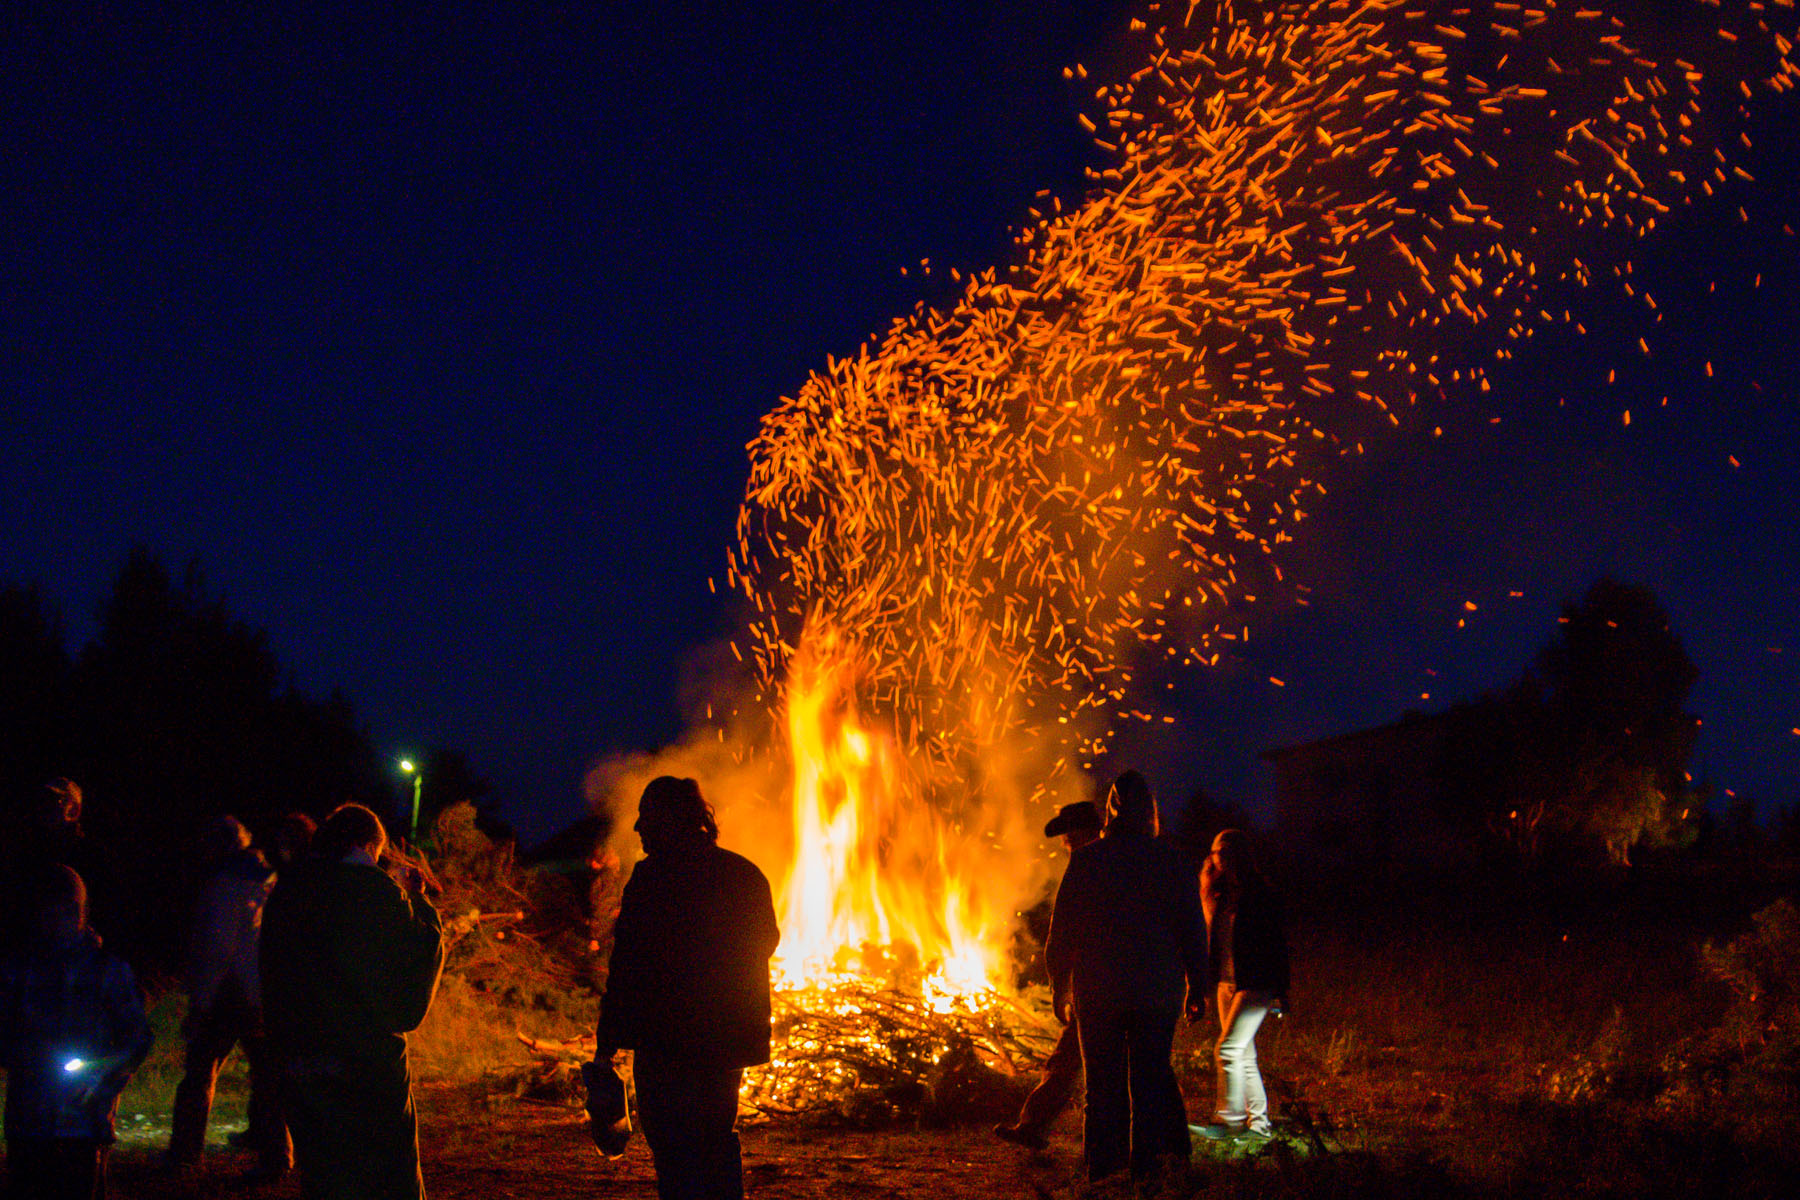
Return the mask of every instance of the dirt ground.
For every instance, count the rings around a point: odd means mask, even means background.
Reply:
[[[742,1131],[747,1187],[754,1200],[817,1200],[840,1197],[936,1200],[949,1196],[1035,1197],[1068,1194],[1080,1165],[1079,1119],[1065,1117],[1047,1154],[1032,1154],[995,1140],[985,1127],[894,1131],[819,1130],[777,1123],[752,1124]],[[449,1089],[421,1090],[421,1153],[428,1197],[437,1200],[561,1200],[566,1196],[654,1198],[654,1174],[642,1138],[634,1138],[624,1158],[611,1163],[598,1156],[578,1110],[513,1101],[474,1102]],[[160,1172],[155,1162],[167,1133],[147,1128],[121,1138],[110,1172],[112,1200],[163,1200],[199,1196],[286,1200],[300,1195],[295,1180],[249,1189],[240,1182],[254,1159],[217,1143],[222,1131],[216,1126],[204,1169],[180,1178]]]

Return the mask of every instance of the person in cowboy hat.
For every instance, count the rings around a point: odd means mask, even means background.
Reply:
[[[1081,1072],[1081,1049],[1076,1024],[1072,1021],[1065,1024],[1054,1048],[1043,1065],[1040,1080],[1025,1100],[1015,1121],[994,1127],[995,1135],[1006,1141],[1040,1151],[1047,1147],[1046,1130],[1072,1100]],[[1101,837],[1103,819],[1098,807],[1091,799],[1063,806],[1044,828],[1045,838],[1061,838],[1070,856]]]

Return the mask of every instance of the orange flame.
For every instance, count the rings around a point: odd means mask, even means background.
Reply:
[[[787,688],[784,717],[791,758],[795,855],[781,898],[783,939],[775,965],[779,987],[823,987],[847,976],[883,976],[898,970],[917,970],[926,998],[937,1008],[991,993],[1004,976],[1007,904],[982,868],[990,857],[976,831],[929,802],[928,787],[888,734],[861,719],[856,702],[856,654],[839,636],[809,633],[794,661]]]

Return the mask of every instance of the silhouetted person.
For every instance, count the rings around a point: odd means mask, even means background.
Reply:
[[[194,914],[187,963],[188,1012],[182,1029],[186,1040],[184,1074],[174,1095],[171,1137],[165,1163],[176,1168],[195,1166],[201,1159],[219,1070],[234,1047],[242,1045],[251,1076],[246,1144],[258,1154],[257,1178],[278,1179],[291,1166],[291,1149],[278,1098],[279,1085],[266,1052],[261,1003],[259,944],[264,907],[276,877],[261,854],[251,848],[249,832],[229,815],[214,818],[202,832],[199,851],[208,872]]]
[[[743,1069],[769,1060],[771,1007],[769,961],[780,939],[768,880],[752,862],[717,846],[717,826],[695,780],[664,776],[652,781],[642,794],[636,826],[646,854],[625,884],[597,1031],[596,1065],[604,1068],[618,1049],[632,1049],[640,1125],[654,1160],[661,1200],[735,1200],[743,1195],[741,1153],[735,1126]]]
[[[303,860],[308,854],[317,831],[317,823],[304,812],[289,812],[278,824],[268,842],[268,860],[271,867],[278,873]]]
[[[996,1126],[993,1132],[1004,1140],[1036,1150],[1047,1148],[1046,1133],[1050,1125],[1066,1108],[1073,1097],[1077,1082],[1081,1077],[1081,1051],[1077,1024],[1066,1020],[1055,1046],[1043,1065],[1039,1082],[1027,1097],[1015,1122]],[[1061,837],[1072,860],[1074,852],[1100,838],[1103,819],[1098,807],[1090,800],[1064,805],[1044,828],[1045,838]]]
[[[1255,865],[1247,833],[1230,828],[1217,834],[1201,874],[1202,901],[1208,928],[1209,971],[1216,981],[1216,1000],[1221,1030],[1215,1049],[1217,1076],[1214,1122],[1199,1131],[1208,1138],[1226,1140],[1242,1136],[1267,1137],[1272,1133],[1266,1094],[1257,1061],[1254,1037],[1268,1013],[1281,1011],[1289,986],[1289,958],[1281,903]]]
[[[53,778],[26,805],[26,818],[14,844],[8,847],[9,899],[6,930],[0,932],[0,948],[19,947],[36,938],[35,898],[45,887],[54,885],[52,868],[63,866],[75,871],[83,879],[92,920],[96,889],[104,892],[104,869],[82,826],[84,800],[82,788],[70,778]]]
[[[1090,1177],[1097,1180],[1129,1166],[1135,1177],[1149,1176],[1170,1158],[1186,1159],[1190,1147],[1185,1108],[1171,1062],[1173,1035],[1187,998],[1190,1016],[1197,1015],[1206,984],[1205,935],[1195,875],[1177,848],[1160,838],[1157,805],[1143,777],[1129,770],[1116,779],[1108,794],[1105,836],[1074,853],[1058,890],[1046,952],[1058,1015],[1067,1021],[1072,1006],[1086,1074],[1084,1145]]]
[[[377,865],[386,847],[386,833],[373,811],[351,803],[335,810],[318,830],[313,855],[282,872],[265,908],[260,960],[266,1024],[283,1072],[281,1095],[307,1200],[418,1200],[423,1194],[405,1034],[420,1025],[432,1001],[444,960],[439,915],[423,895],[424,879],[410,871],[402,888]]]
[[[27,944],[0,961],[0,1062],[7,1074],[5,1121],[9,1197],[13,1200],[92,1200],[105,1195],[106,1160],[115,1136],[114,1122],[119,1094],[152,1045],[152,1037],[138,985],[127,963],[104,949],[87,925],[85,884],[74,870],[60,864],[42,872],[32,908],[35,928]]]

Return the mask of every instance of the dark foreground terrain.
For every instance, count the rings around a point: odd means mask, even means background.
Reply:
[[[1289,1015],[1258,1038],[1282,1136],[1255,1148],[1199,1145],[1187,1173],[1158,1189],[1169,1197],[1283,1196],[1303,1200],[1395,1196],[1496,1198],[1789,1197],[1800,1166],[1800,914],[1791,903],[1800,876],[1782,871],[1652,871],[1576,884],[1527,881],[1485,891],[1466,880],[1319,886],[1293,897],[1296,986]],[[746,1124],[743,1135],[750,1196],[767,1200],[1120,1195],[1088,1188],[1081,1175],[1078,1112],[1063,1117],[1048,1153],[1032,1155],[991,1138],[992,1115],[948,1126],[858,1129],[780,1120]],[[596,1155],[576,1107],[490,1094],[493,1085],[442,1077],[419,1087],[424,1178],[434,1200],[655,1196],[653,1175],[641,1140],[616,1164]],[[206,1167],[186,1178],[156,1171],[178,1059],[174,1012],[164,1014],[165,1041],[127,1095],[113,1173],[114,1200],[162,1200],[188,1196],[298,1197],[294,1181],[252,1190],[238,1183],[251,1161],[222,1142],[242,1121],[242,1075],[232,1072],[223,1086]],[[1211,1102],[1209,1026],[1183,1029],[1176,1055],[1192,1121],[1203,1121]],[[457,1030],[494,1016],[476,1009]]]

